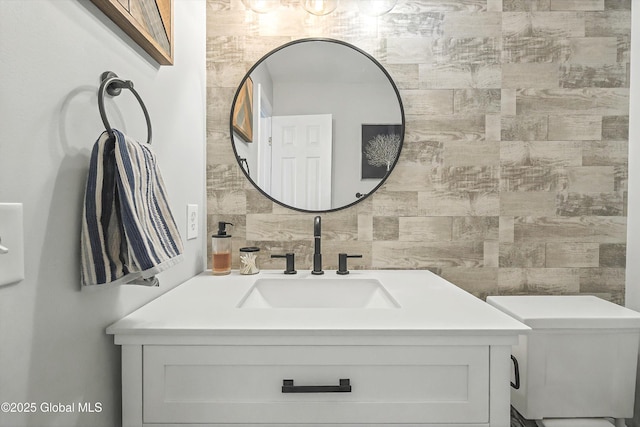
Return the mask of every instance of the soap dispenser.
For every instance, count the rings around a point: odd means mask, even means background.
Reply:
[[[218,224],[218,230],[217,234],[212,235],[212,275],[225,275],[231,273],[231,259],[232,255],[231,235],[226,233],[226,225],[233,225],[232,223],[220,221]]]

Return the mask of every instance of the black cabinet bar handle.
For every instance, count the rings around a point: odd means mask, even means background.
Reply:
[[[304,386],[294,386],[294,380],[290,379],[283,379],[282,393],[315,393],[338,392],[351,392],[350,379],[339,379],[339,385],[334,385],[320,386],[316,385]]]
[[[515,383],[511,382],[511,386],[515,389],[519,389],[520,387],[520,380],[519,367],[517,359],[512,355],[511,354],[511,358],[513,362],[514,367]]]

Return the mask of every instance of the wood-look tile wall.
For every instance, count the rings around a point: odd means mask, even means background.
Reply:
[[[237,248],[248,245],[260,247],[262,269],[284,269],[283,261],[270,259],[268,255],[295,251],[298,269],[311,267],[313,215],[289,210],[267,200],[246,181],[233,156],[229,134],[229,110],[237,86],[250,66],[273,48],[294,39],[318,36],[345,40],[372,54],[386,67],[399,87],[406,112],[406,136],[400,161],[383,188],[353,208],[323,215],[323,252],[326,269],[336,269],[338,252],[364,255],[350,261],[351,268],[394,269],[429,269],[480,297],[493,294],[596,294],[618,303],[624,302],[625,270],[631,0],[400,0],[392,12],[375,20],[359,15],[354,1],[343,0],[334,14],[316,18],[299,9],[298,0],[283,0],[279,11],[264,16],[246,10],[240,0],[208,0],[207,66],[208,70],[208,149],[207,153],[208,231],[213,235],[218,220],[234,222],[234,268],[238,266]]]

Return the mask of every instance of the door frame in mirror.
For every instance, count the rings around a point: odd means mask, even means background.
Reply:
[[[341,40],[328,38],[315,38],[301,38],[284,44],[272,50],[260,58],[247,72],[241,81],[236,91],[231,105],[229,125],[231,145],[237,162],[244,175],[255,188],[263,195],[272,201],[282,206],[296,211],[308,213],[322,213],[333,212],[348,208],[357,204],[366,199],[378,190],[385,182],[393,171],[400,157],[404,143],[405,131],[405,112],[400,93],[396,85],[391,76],[381,63],[370,54],[363,50],[347,42]],[[234,139],[234,114],[237,100],[241,93],[246,81],[251,78],[252,72],[266,60],[274,54],[290,46],[310,42],[325,42],[338,44],[352,49],[370,60],[384,75],[389,82],[396,96],[398,104],[401,120],[401,127],[400,144],[397,155],[387,174],[381,179],[379,183],[366,194],[357,193],[356,200],[345,205],[325,210],[309,210],[289,205],[273,197],[261,188],[248,173],[241,163],[241,157],[237,151]]]

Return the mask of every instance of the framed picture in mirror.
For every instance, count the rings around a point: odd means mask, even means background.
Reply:
[[[242,138],[246,142],[253,142],[253,81],[249,76],[240,89],[234,106],[233,115],[233,128]]]
[[[397,158],[399,153],[402,141],[402,124],[362,124],[362,142],[361,179],[378,179],[383,178],[388,174]]]
[[[112,0],[91,0],[100,10],[116,24],[156,61],[161,65],[173,65],[173,0],[138,0],[134,1]]]

